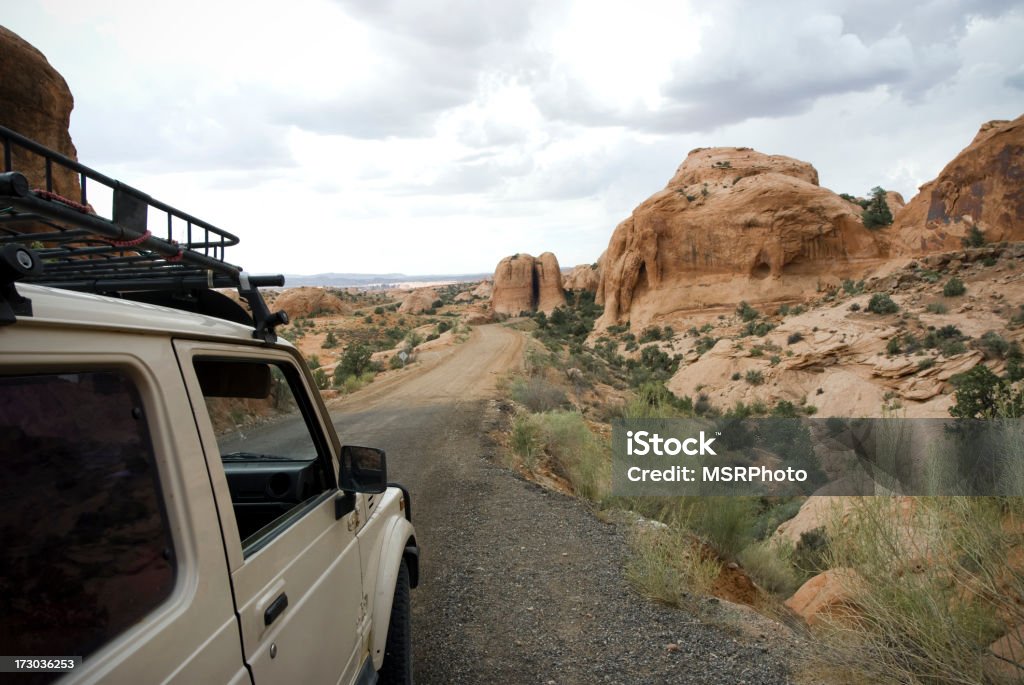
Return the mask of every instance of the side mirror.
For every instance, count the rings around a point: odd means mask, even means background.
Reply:
[[[340,482],[341,490],[371,494],[383,493],[387,487],[387,476],[385,452],[379,449],[369,447],[345,445],[341,451]]]

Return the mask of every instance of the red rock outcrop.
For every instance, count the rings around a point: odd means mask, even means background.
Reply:
[[[664,189],[647,199],[615,229],[603,259],[597,301],[606,307],[598,327],[631,320],[635,328],[659,315],[715,304],[733,304],[740,300],[761,301],[801,296],[886,256],[885,233],[866,230],[855,207],[818,183],[817,171],[810,164],[784,156],[766,155],[748,148],[711,148],[693,150]]]
[[[574,290],[587,291],[596,293],[600,282],[600,271],[598,267],[594,265],[585,264],[575,266],[570,273],[565,276],[563,280],[563,286],[565,290]]]
[[[412,291],[404,300],[398,310],[401,313],[418,314],[432,308],[434,303],[439,299],[437,291],[432,288],[423,288]]]
[[[497,314],[518,315],[523,312],[541,311],[549,313],[559,306],[564,306],[566,302],[559,264],[554,254],[546,252],[536,258],[527,254],[518,254],[502,259],[496,267],[491,297],[492,311]]]
[[[1024,240],[1024,115],[1012,121],[991,121],[982,126],[972,142],[942,170],[937,178],[922,186],[919,193],[895,217],[893,247],[894,253],[907,255],[960,249],[961,239],[976,225],[990,242]]]
[[[77,160],[77,153],[69,133],[70,116],[73,106],[73,97],[65,80],[49,63],[43,54],[16,34],[0,25],[0,103],[0,124],[68,157]],[[26,155],[15,147],[12,158],[13,167],[27,176],[32,187],[45,187],[45,171],[43,163],[38,157]],[[67,170],[55,168],[53,172],[54,191],[76,200],[80,197],[77,176]]]
[[[284,310],[293,321],[301,317],[319,316],[325,314],[337,314],[346,313],[346,306],[336,295],[325,289],[317,287],[298,287],[288,289],[281,293],[274,302],[274,309]]]

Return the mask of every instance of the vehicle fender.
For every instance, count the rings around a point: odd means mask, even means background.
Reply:
[[[381,548],[381,556],[373,604],[373,621],[371,631],[371,652],[375,670],[382,666],[394,595],[394,591],[402,558],[407,556],[414,557],[409,559],[410,577],[414,588],[418,577],[418,550],[416,546],[414,529],[411,523],[404,518],[397,518],[385,536]]]

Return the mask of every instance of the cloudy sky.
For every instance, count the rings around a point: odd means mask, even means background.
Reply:
[[[1024,6],[1010,0],[816,0],[784,2],[605,0],[281,0],[141,2],[133,0],[25,0],[5,8],[0,22],[39,48],[68,81],[76,100],[70,128],[82,162],[242,236],[227,257],[254,272],[346,272],[463,273],[489,271],[506,254],[553,250],[563,266],[596,261],[615,226],[641,201],[664,185],[691,148],[742,145],[809,161],[818,169],[822,186],[859,195],[880,184],[909,198],[971,140],[982,122],[1024,114]]]

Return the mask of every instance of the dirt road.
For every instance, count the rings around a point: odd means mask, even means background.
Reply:
[[[632,592],[622,575],[627,546],[619,529],[599,521],[581,502],[533,486],[497,464],[487,432],[503,421],[501,405],[494,400],[494,383],[500,373],[518,364],[524,345],[522,335],[498,325],[476,327],[467,343],[423,356],[420,367],[389,377],[330,407],[343,443],[379,446],[387,451],[389,474],[412,490],[414,521],[423,550],[420,588],[413,593],[416,680],[420,684],[502,683],[788,683],[781,656],[763,644],[697,622],[684,613],[649,603]]]

